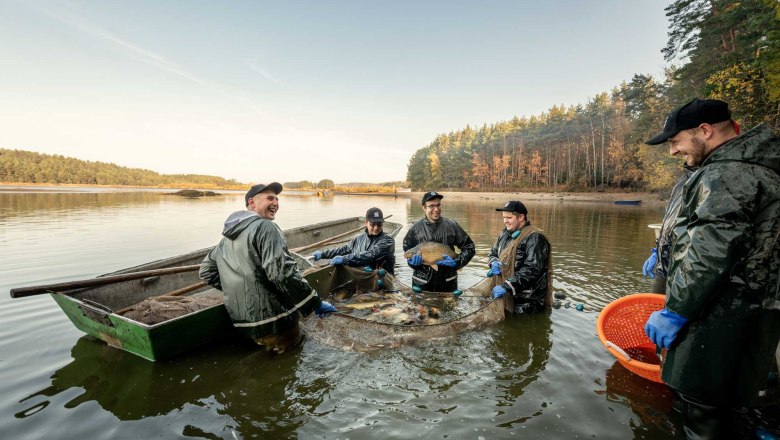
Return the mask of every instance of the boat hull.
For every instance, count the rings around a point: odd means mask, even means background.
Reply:
[[[101,340],[114,347],[130,352],[150,361],[157,361],[166,359],[203,344],[236,334],[224,304],[209,307],[172,319],[157,324],[149,325],[126,318],[116,312],[151,297],[162,295],[201,282],[196,271],[192,271],[113,283],[105,286],[52,293],[52,297],[75,326],[85,333]],[[358,216],[291,229],[284,232],[290,249],[308,246],[359,228],[363,223]],[[206,248],[186,254],[152,262],[110,273],[105,275],[117,275],[150,270],[199,264],[211,248]],[[327,276],[328,267],[310,273],[305,277],[316,290],[322,283],[319,278]],[[401,224],[385,222],[385,231],[394,237],[401,228]],[[214,293],[215,289],[207,285],[192,291],[189,295]],[[312,265],[301,255],[292,253],[302,270]],[[354,235],[348,235],[323,245],[322,249],[350,239]],[[313,247],[304,251],[310,254],[321,247]]]

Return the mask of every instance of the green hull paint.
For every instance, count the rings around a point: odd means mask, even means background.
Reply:
[[[149,360],[154,361],[165,359],[192,348],[231,334],[233,327],[227,311],[223,305],[208,308],[168,321],[150,326],[95,308],[63,294],[51,294],[55,300],[73,323],[79,330],[104,341],[110,345],[130,352]]]

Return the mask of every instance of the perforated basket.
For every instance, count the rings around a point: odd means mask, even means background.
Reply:
[[[648,293],[639,293],[626,296],[613,301],[602,310],[598,317],[596,326],[598,335],[601,341],[607,349],[625,368],[640,376],[659,383],[663,383],[660,376],[660,362],[655,353],[655,346],[644,332],[644,327],[650,314],[663,308],[665,299],[664,295]]]

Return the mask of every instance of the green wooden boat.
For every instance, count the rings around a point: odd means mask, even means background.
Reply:
[[[110,273],[86,282],[103,283],[109,280],[116,280],[106,284],[75,289],[51,288],[47,290],[77,328],[115,347],[125,350],[152,361],[165,359],[192,348],[233,333],[232,323],[223,304],[215,305],[162,322],[151,325],[132,320],[117,313],[148,298],[162,295],[181,294],[188,296],[220,294],[217,290],[201,283],[193,266],[198,265],[212,248],[207,248],[182,255],[152,262]],[[284,231],[288,244],[301,269],[312,266],[303,256],[316,250],[340,245],[362,232],[363,221],[358,216],[291,229]],[[328,284],[323,281],[331,278],[331,267],[322,267],[306,275],[307,279],[323,297],[328,293],[318,290]],[[397,223],[385,222],[385,232],[394,238],[403,226]],[[25,288],[11,290],[12,297],[28,296],[35,293],[21,293]]]

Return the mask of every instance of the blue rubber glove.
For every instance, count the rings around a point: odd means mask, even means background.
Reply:
[[[496,286],[492,289],[492,293],[493,299],[497,299],[502,297],[506,294],[507,290],[503,286],[499,285],[497,286]]]
[[[499,261],[495,261],[490,264],[491,269],[490,270],[490,276],[499,275],[502,273],[501,269],[502,263]]]
[[[409,266],[413,267],[420,266],[422,263],[422,255],[420,254],[414,254],[413,257],[407,260]]]
[[[330,261],[330,265],[341,265],[346,263],[346,261],[345,257],[341,256],[336,256]]]
[[[452,268],[456,267],[457,263],[452,257],[445,255],[443,255],[441,260],[436,261],[435,264],[439,266],[451,267]]]
[[[317,251],[312,254],[314,261],[317,261],[321,259],[322,257],[322,252],[318,251]]]
[[[652,341],[660,348],[670,348],[680,330],[689,320],[665,308],[651,314],[645,326],[645,332]]]
[[[337,312],[337,309],[331,304],[325,301],[321,301],[320,305],[315,311],[316,316],[321,318],[329,316],[329,314]]]
[[[656,275],[654,270],[657,263],[658,256],[656,248],[652,248],[650,257],[646,261],[643,266],[642,272],[644,276],[649,278],[654,279]]]

